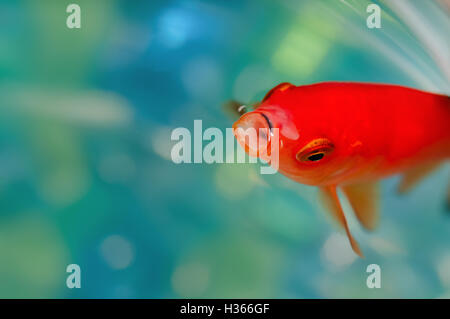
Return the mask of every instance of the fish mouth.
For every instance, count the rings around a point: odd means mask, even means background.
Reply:
[[[266,114],[259,112],[250,112],[241,116],[240,119],[233,124],[233,132],[240,146],[252,157],[259,157],[263,159],[270,157],[270,146],[269,148],[271,133],[272,135],[273,125],[269,118]]]

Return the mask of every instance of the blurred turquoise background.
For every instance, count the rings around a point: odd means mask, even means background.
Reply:
[[[221,109],[222,102],[231,98],[247,102],[258,100],[274,85],[287,81],[298,85],[324,81],[363,81],[395,83],[449,94],[449,1],[376,1],[382,8],[382,29],[366,28],[368,0],[302,1],[297,0],[199,1],[81,1],[1,1],[0,6],[0,298],[182,298],[186,297],[281,298],[429,298],[450,297],[450,217],[443,208],[450,167],[443,167],[405,197],[394,194],[398,176],[382,181],[382,221],[374,233],[363,232],[353,218],[349,222],[367,257],[358,260],[345,239],[320,206],[315,189],[292,182],[281,175],[259,175],[259,164],[174,164],[170,158],[170,131],[177,127],[192,128],[194,119],[203,119],[203,127],[230,128],[232,121]],[[81,6],[82,29],[66,28],[66,6],[73,2]],[[66,266],[73,263],[81,265],[82,289],[66,288]],[[382,289],[368,289],[366,267],[373,262],[382,266]]]

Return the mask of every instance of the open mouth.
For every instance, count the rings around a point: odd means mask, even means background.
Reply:
[[[252,112],[244,114],[233,126],[234,134],[238,142],[245,151],[251,156],[266,159],[270,154],[270,149],[269,147],[271,134],[273,129],[273,126],[268,116],[263,113],[257,112]]]

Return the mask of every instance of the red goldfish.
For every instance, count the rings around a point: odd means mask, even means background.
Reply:
[[[450,158],[450,100],[448,96],[430,93],[395,85],[377,84],[328,82],[302,86],[295,86],[289,83],[282,83],[270,90],[254,110],[244,114],[233,125],[236,138],[244,149],[251,155],[239,128],[271,129],[278,128],[279,136],[279,172],[297,182],[319,187],[323,201],[336,220],[345,230],[354,251],[362,258],[362,252],[350,231],[336,190],[340,188],[350,203],[357,218],[366,229],[372,230],[376,225],[378,218],[376,182],[381,178],[395,174],[404,174],[399,186],[399,192],[406,192],[429,172]]]

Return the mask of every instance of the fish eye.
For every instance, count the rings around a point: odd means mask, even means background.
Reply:
[[[317,162],[321,160],[329,153],[334,149],[327,147],[321,147],[320,149],[310,150],[306,152],[300,152],[296,155],[296,159],[301,162]]]
[[[334,149],[334,145],[327,139],[323,138],[319,138],[314,140],[309,143],[299,151],[296,155],[296,159],[300,162],[318,162],[325,158],[325,156],[331,153]]]
[[[316,153],[308,156],[307,159],[310,161],[318,161],[322,159],[325,155],[324,153],[320,152],[318,153]]]

